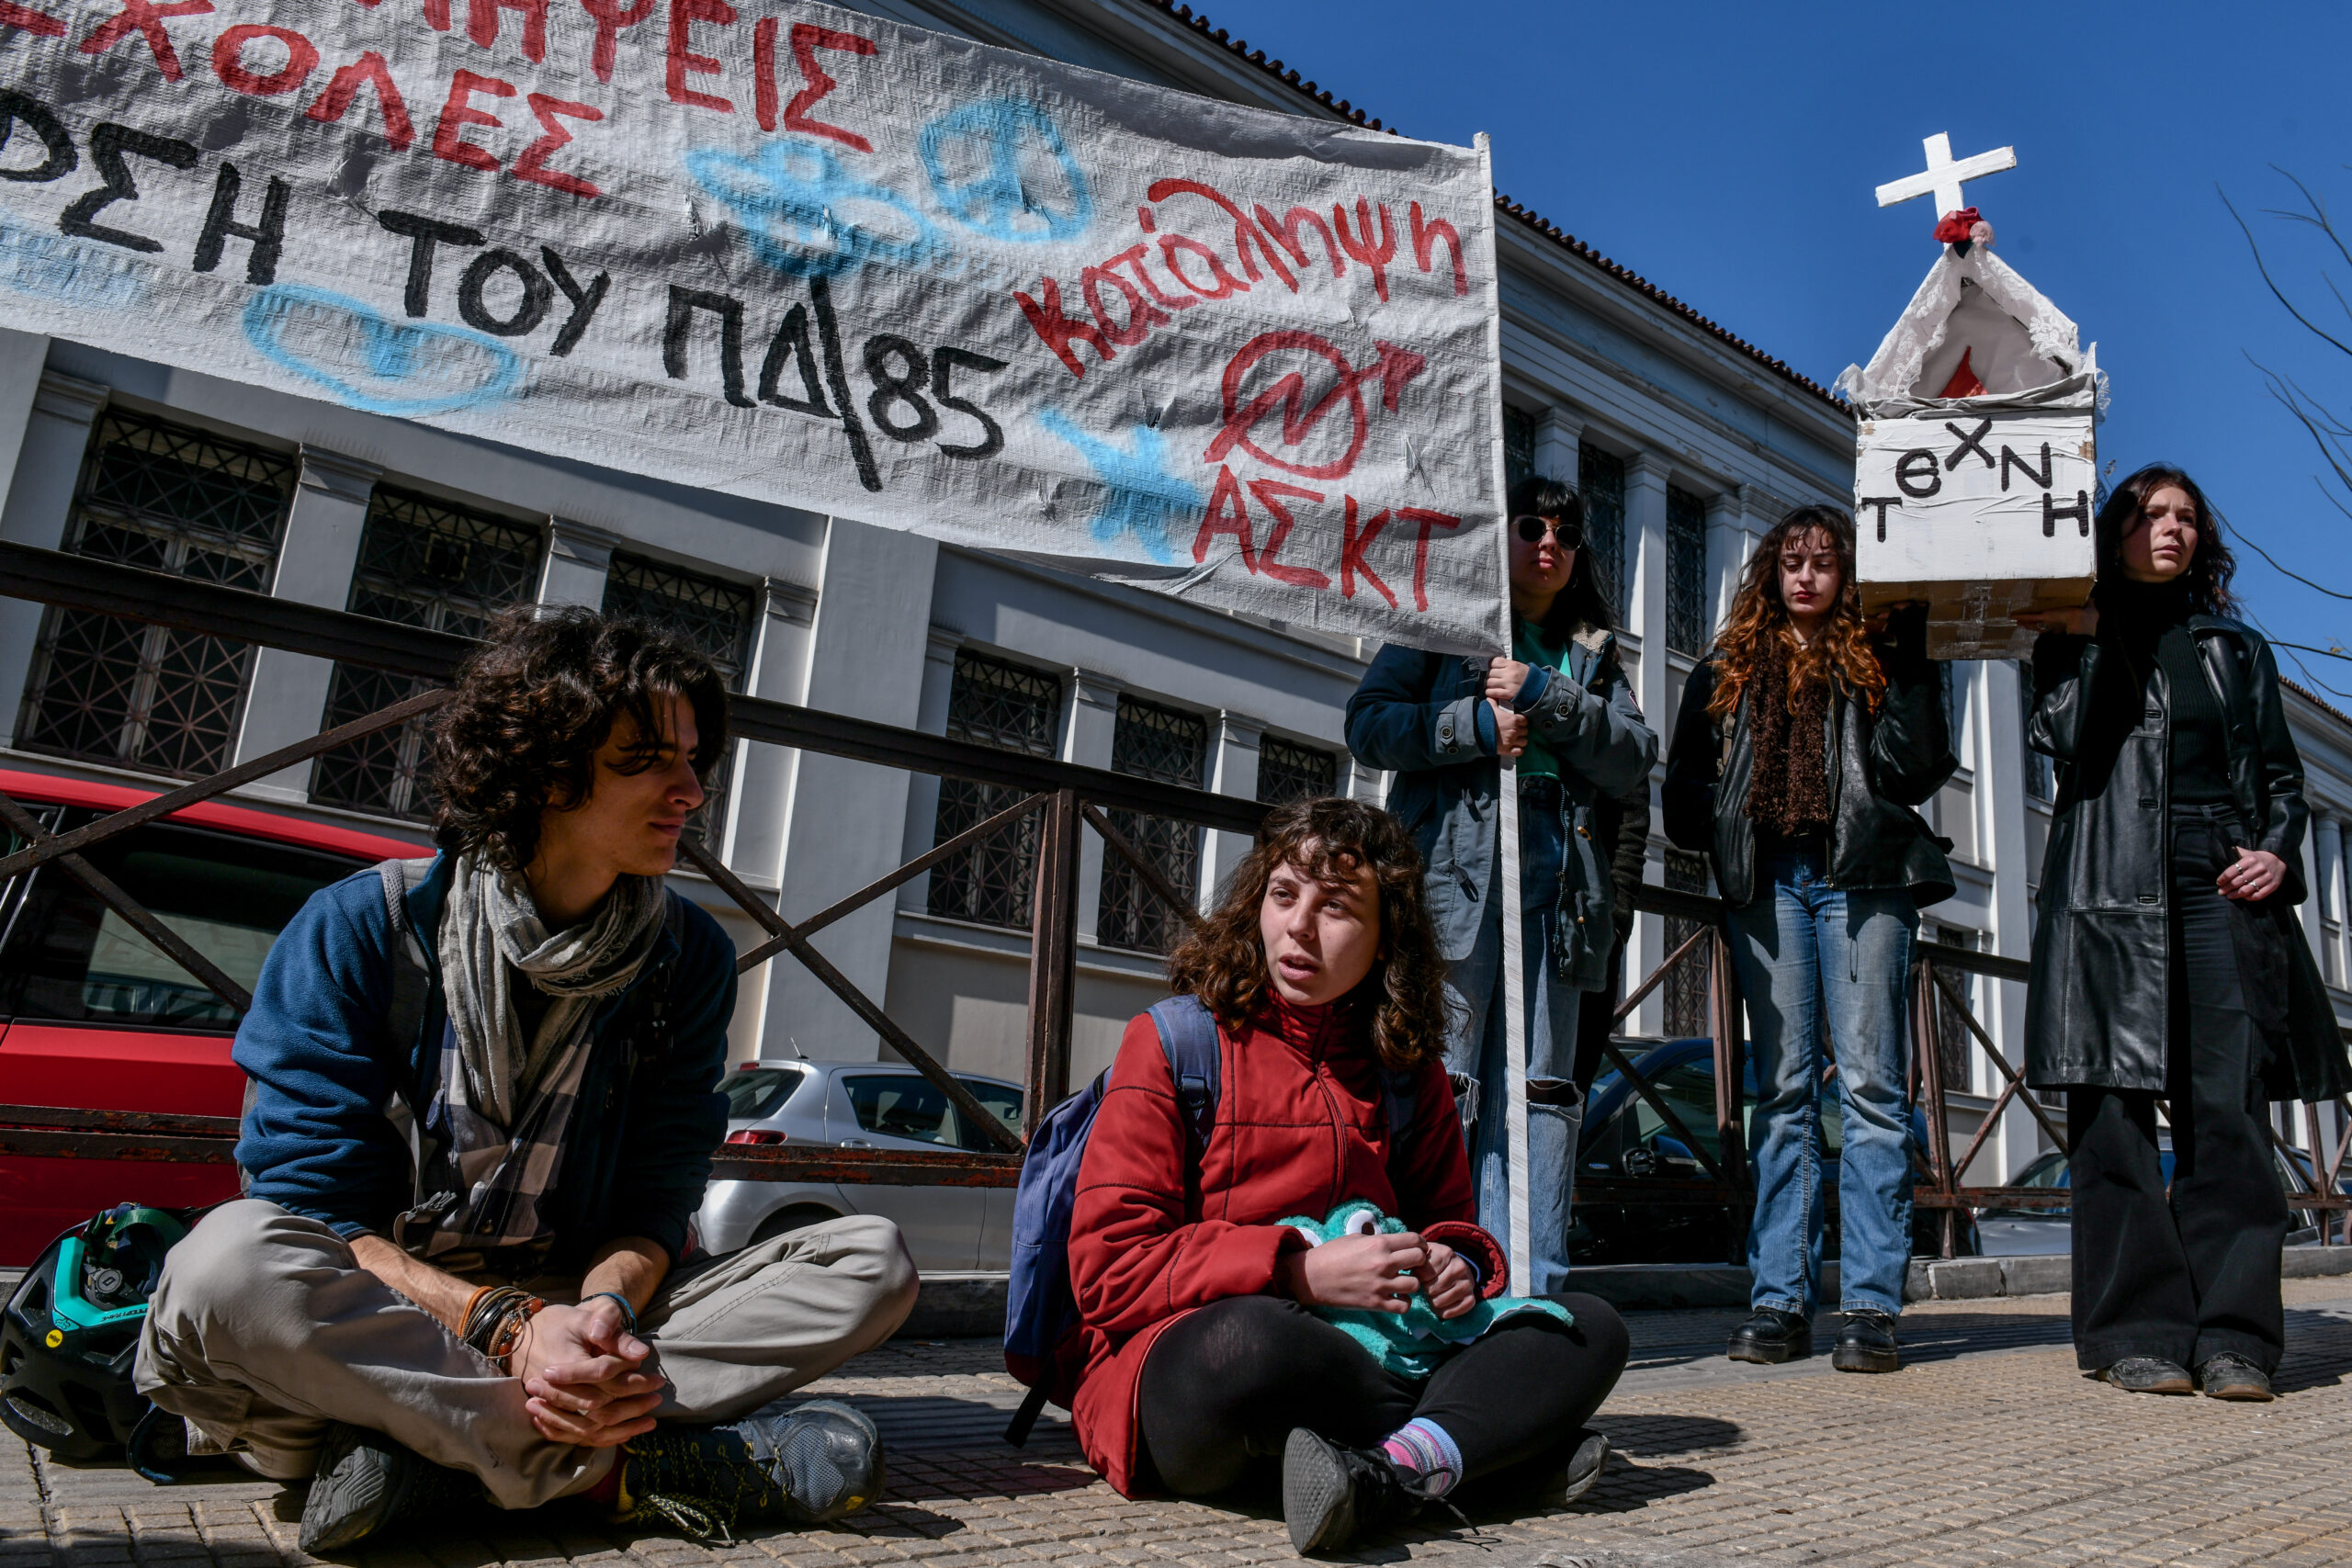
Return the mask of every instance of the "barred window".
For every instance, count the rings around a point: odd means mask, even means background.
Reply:
[[[1199,788],[1205,780],[1209,731],[1207,721],[1199,715],[1122,696],[1116,711],[1112,763],[1114,771]],[[1122,855],[1105,852],[1097,937],[1105,945],[1165,953],[1185,926],[1179,913],[1168,909]],[[1108,814],[1114,826],[1188,902],[1197,896],[1201,852],[1201,830],[1197,824],[1114,809]]]
[[[1975,1055],[1971,1035],[1959,1008],[1938,987],[1935,998],[1938,1024],[1938,1060],[1947,1093],[1972,1093],[1972,1065]],[[1930,929],[1935,942],[1973,952],[1984,951],[1984,934],[1974,930],[1937,922]],[[1978,976],[1967,972],[1940,967],[1938,972],[1951,982],[1973,1013],[1980,1007]]]
[[[1705,502],[1702,498],[1669,486],[1667,502],[1667,633],[1668,649],[1696,657],[1705,651],[1708,634],[1705,578],[1706,534]]]
[[[955,658],[946,737],[1046,758],[1055,755],[1062,688],[1056,676],[961,648]],[[933,915],[1023,931],[1032,928],[1041,818],[1034,812],[1015,825],[937,864],[931,872],[927,907]],[[1023,799],[1024,791],[950,777],[941,781],[933,842],[943,842]]]
[[[1503,433],[1507,487],[1515,486],[1533,471],[1533,451],[1535,441],[1536,417],[1532,413],[1506,405],[1503,413]]]
[[[1711,964],[1702,948],[1687,955],[1675,965],[1664,984],[1665,1032],[1668,1038],[1685,1038],[1707,1033]],[[1663,883],[1670,890],[1705,895],[1708,885],[1707,863],[1702,854],[1670,849],[1666,852]],[[1671,953],[1701,928],[1702,922],[1670,916],[1665,919],[1666,952]]]
[[[347,607],[354,613],[478,639],[500,609],[533,597],[546,547],[545,532],[530,525],[409,491],[379,485],[371,494]],[[429,716],[420,716],[395,730],[382,731],[318,758],[310,791],[312,800],[416,819],[429,816]],[[325,728],[350,722],[429,688],[431,682],[338,662],[326,711]]]
[[[295,457],[126,411],[109,410],[98,418],[79,479],[63,547],[72,553],[257,591],[269,588],[300,470]],[[250,645],[86,612],[52,607],[44,617],[18,728],[25,749],[189,777],[220,770],[231,761],[253,662]]]
[[[1623,525],[1625,508],[1625,468],[1623,460],[1586,442],[1579,445],[1577,490],[1584,509],[1588,547],[1601,572],[1609,601],[1623,620],[1626,590],[1623,556]]]
[[[643,617],[676,636],[712,660],[729,692],[741,693],[752,659],[759,613],[758,593],[747,585],[676,568],[638,556],[616,552],[612,556],[602,607],[607,615]],[[718,842],[723,828],[738,742],[730,741],[705,784],[707,800],[689,821],[686,831],[709,843]]]
[[[1329,796],[1336,792],[1338,766],[1334,753],[1267,736],[1261,743],[1256,797],[1261,802],[1276,805]]]

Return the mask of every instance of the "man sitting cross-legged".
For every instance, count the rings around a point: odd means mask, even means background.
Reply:
[[[682,832],[725,745],[726,698],[709,662],[649,626],[578,610],[518,610],[500,619],[438,716],[431,761],[440,855],[365,871],[312,897],[270,952],[233,1053],[253,1083],[235,1157],[250,1177],[249,1197],[212,1212],[169,1254],[139,1346],[136,1385],[162,1409],[184,1416],[193,1451],[230,1450],[264,1476],[311,1483],[300,1544],[322,1552],[481,1496],[509,1509],[584,1495],[619,1519],[664,1520],[706,1536],[741,1522],[830,1520],[866,1506],[883,1483],[879,1438],[864,1415],[822,1400],[763,1416],[760,1408],[888,1337],[912,1306],[917,1277],[896,1227],[879,1217],[836,1220],[716,1258],[691,1256],[689,1232],[728,1114],[718,1088],[736,992],[733,947],[710,917],[663,886]]]

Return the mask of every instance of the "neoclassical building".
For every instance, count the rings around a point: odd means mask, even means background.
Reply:
[[[1345,755],[1341,710],[1374,650],[1351,639],[1203,609],[822,514],[695,491],[220,380],[85,346],[0,330],[0,536],[251,586],[287,599],[463,633],[517,600],[595,604],[660,615],[697,639],[741,692],[1261,799],[1337,791],[1377,800],[1385,784]],[[1850,502],[1853,420],[1828,391],[1515,202],[1498,198],[1510,461],[1578,484],[1622,607],[1640,703],[1662,734],[1758,535],[1794,504]],[[0,599],[0,765],[150,782],[259,756],[403,694],[401,682],[321,660]],[[1023,840],[955,859],[819,940],[838,966],[957,1069],[1021,1077],[1031,856]],[[1000,792],[757,744],[737,745],[706,825],[731,868],[795,919],[822,908],[997,808]],[[1136,0],[849,0],[876,14],[1219,98],[1377,125],[1369,113],[1183,7]],[[1942,940],[2023,957],[2049,813],[2047,776],[2023,750],[2019,672],[2011,663],[1949,665],[1962,769],[1929,809],[1952,848],[1961,891],[1928,917]],[[1106,1063],[1124,1021],[1156,998],[1168,923],[1136,878],[1090,835],[1083,856],[1077,1074]],[[2342,1016],[2352,1021],[2344,825],[2352,816],[2352,718],[2299,690],[2291,710],[2312,780],[2310,924]],[[386,827],[418,823],[417,736],[406,732],[250,785],[250,804]],[[876,1037],[796,965],[781,959],[747,979],[735,1026],[741,1055],[873,1058]],[[1244,845],[1233,837],[1148,820],[1122,823],[1204,901]],[[1695,974],[1659,988],[1633,1021],[1641,1035],[1693,1032],[1704,1016]],[[2037,1128],[2020,1109],[1987,1142],[1973,1178],[2000,1180],[2040,1152]],[[2020,1056],[2021,987],[1977,983],[1975,1002],[2008,1056]],[[1989,1066],[1957,1055],[1953,1117],[1963,1141],[1997,1087]],[[1703,892],[1703,862],[1652,842],[1650,880]],[[1683,934],[1644,916],[1629,960],[1638,977]],[[753,929],[711,888],[679,878],[749,944]]]

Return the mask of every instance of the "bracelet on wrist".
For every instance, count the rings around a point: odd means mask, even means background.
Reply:
[[[626,1329],[634,1335],[638,1328],[638,1320],[636,1309],[624,1294],[616,1291],[608,1290],[593,1293],[583,1298],[578,1304],[584,1309],[589,1303],[600,1299],[608,1299],[618,1306],[623,1315]]]

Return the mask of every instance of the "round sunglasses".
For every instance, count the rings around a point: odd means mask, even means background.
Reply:
[[[1579,525],[1562,519],[1549,519],[1529,514],[1516,517],[1513,522],[1519,539],[1530,544],[1540,543],[1548,532],[1558,548],[1568,551],[1581,547],[1586,537]]]

